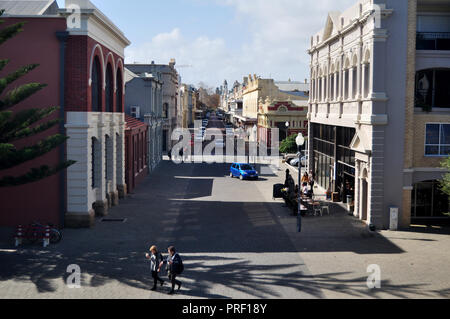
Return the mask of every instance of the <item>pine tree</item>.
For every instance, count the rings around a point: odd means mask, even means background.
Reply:
[[[32,64],[23,67],[8,75],[6,77],[0,76],[0,173],[5,170],[35,159],[49,152],[62,144],[67,140],[66,136],[59,134],[53,135],[46,138],[33,145],[18,149],[12,144],[16,141],[32,136],[45,131],[60,123],[61,119],[44,120],[59,109],[58,107],[34,108],[16,112],[10,111],[14,106],[46,87],[46,84],[34,83],[30,83],[22,85],[5,92],[8,86],[18,79],[27,74],[39,66],[38,64]],[[55,174],[73,164],[73,161],[65,161],[53,167],[45,165],[40,167],[32,168],[27,174],[20,176],[7,176],[0,179],[0,187],[16,186],[34,182]],[[0,46],[13,37],[23,31],[24,23],[17,23],[0,29]],[[0,59],[0,73],[9,62],[9,59]],[[0,10],[0,17],[4,12],[4,10]],[[0,20],[0,25],[5,21]]]

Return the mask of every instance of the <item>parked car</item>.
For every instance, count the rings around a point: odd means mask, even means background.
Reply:
[[[296,158],[291,158],[286,161],[289,165],[296,167],[300,166],[299,165],[299,161],[298,157]],[[305,156],[301,158],[301,161],[302,167],[306,167],[307,166],[308,158],[309,157]]]
[[[235,163],[231,165],[230,172],[230,178],[237,177],[241,180],[248,179],[253,179],[257,180],[259,177],[257,171],[252,166],[248,164]]]
[[[291,166],[298,167],[299,165],[298,166],[299,162],[299,159],[298,158],[294,158],[292,159],[288,162]]]
[[[308,160],[308,156],[303,156],[301,159],[302,166],[305,167],[307,166]]]

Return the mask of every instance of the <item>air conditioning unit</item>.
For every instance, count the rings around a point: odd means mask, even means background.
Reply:
[[[141,118],[140,117],[140,107],[136,106],[132,106],[134,107],[131,107],[131,116],[137,119]]]

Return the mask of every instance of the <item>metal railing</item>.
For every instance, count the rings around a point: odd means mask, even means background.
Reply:
[[[450,50],[450,32],[417,32],[417,37],[416,50]]]

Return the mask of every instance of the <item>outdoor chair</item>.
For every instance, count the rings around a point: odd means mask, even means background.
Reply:
[[[330,210],[329,205],[324,205],[321,207],[322,217],[325,211],[327,211],[327,214],[330,215]]]
[[[314,202],[313,205],[314,216],[323,216],[323,213],[321,207],[321,203],[319,202]]]

